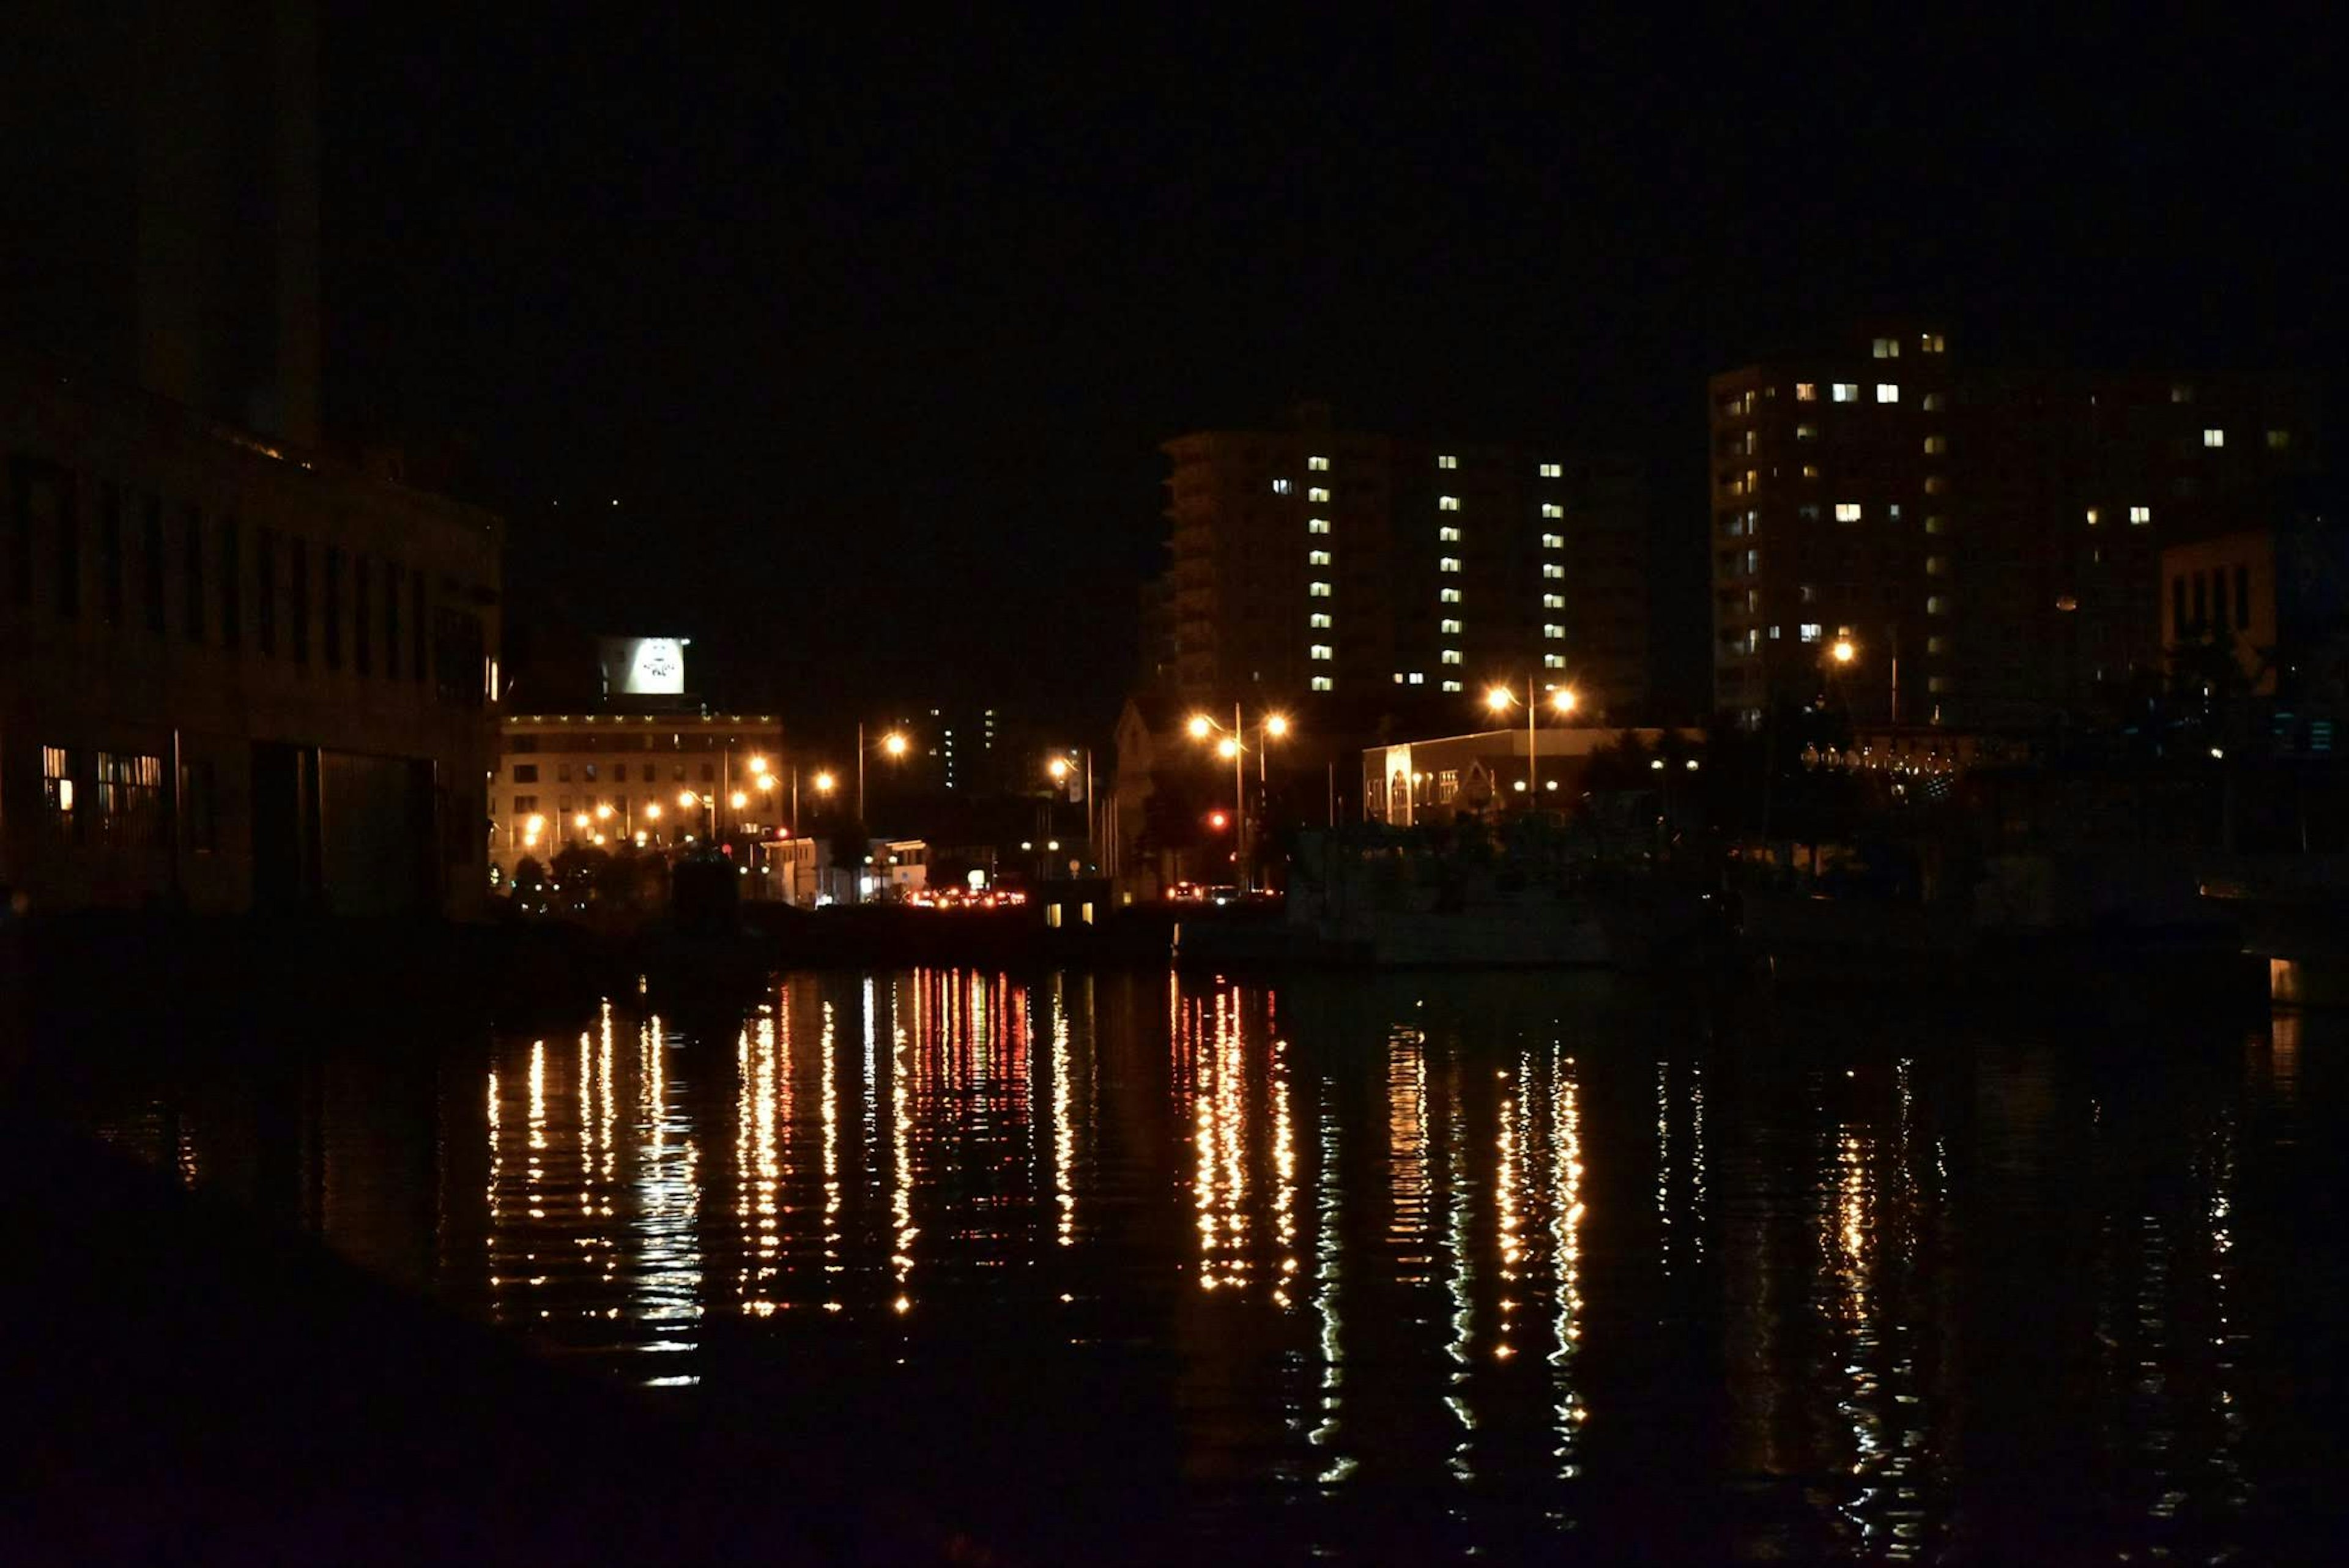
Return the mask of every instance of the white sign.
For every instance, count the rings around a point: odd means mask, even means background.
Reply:
[[[602,639],[601,659],[606,695],[681,695],[684,691],[684,640],[678,638]]]

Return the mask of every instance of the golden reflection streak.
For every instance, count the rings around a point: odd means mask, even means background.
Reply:
[[[750,1029],[747,1023],[738,1033],[737,1053],[738,1101],[736,1110],[736,1199],[738,1242],[741,1263],[738,1272],[738,1292],[748,1307],[753,1293],[750,1287],[751,1259],[756,1243],[755,1208],[756,1165],[755,1142],[756,1095]]]
[[[537,1190],[543,1175],[543,1156],[546,1148],[545,1050],[543,1039],[533,1042],[529,1070],[528,1155],[525,1174],[526,1211],[531,1219],[542,1220],[545,1217]]]
[[[836,1024],[833,1004],[828,1001],[822,1002],[821,1057],[823,1140],[823,1171],[824,1181],[824,1272],[828,1275],[841,1272],[839,1217],[843,1200],[839,1178],[836,1057]]]
[[[491,1265],[490,1281],[492,1320],[502,1320],[501,1294],[502,1281],[497,1271],[497,1251],[502,1221],[501,1197],[502,1158],[501,1137],[501,1085],[494,1066],[488,1071],[486,1101],[489,1162],[485,1196],[487,1222],[483,1242]]]
[[[1557,1458],[1561,1480],[1578,1477],[1578,1427],[1588,1419],[1588,1408],[1579,1402],[1573,1388],[1572,1366],[1580,1335],[1580,1227],[1584,1216],[1581,1115],[1574,1057],[1560,1057],[1550,1099],[1555,1161],[1552,1231],[1556,1309],[1555,1324],[1556,1345],[1548,1358],[1556,1369],[1557,1434]]]
[[[1299,1266],[1296,1252],[1296,1154],[1292,1119],[1287,1042],[1276,1039],[1272,1043],[1271,1072],[1274,1117],[1275,1234],[1282,1254],[1272,1300],[1285,1309],[1292,1304],[1288,1285]]]
[[[1495,1198],[1502,1287],[1495,1357],[1506,1361],[1516,1354],[1511,1335],[1516,1307],[1516,1288],[1525,1253],[1523,1231],[1524,1216],[1519,1189],[1524,1174],[1525,1135],[1520,1126],[1521,1102],[1516,1094],[1505,1094],[1500,1105],[1495,1142]],[[1516,1083],[1521,1087],[1527,1076],[1522,1061]],[[1505,1070],[1497,1075],[1506,1082],[1510,1075]]]
[[[1413,1270],[1430,1262],[1423,1249],[1428,1202],[1426,1087],[1423,1040],[1415,1030],[1399,1029],[1392,1033],[1389,1043],[1388,1135],[1392,1215],[1389,1227],[1389,1245],[1396,1252],[1397,1283],[1423,1283],[1425,1276]]]
[[[1200,1084],[1193,1112],[1193,1140],[1195,1160],[1193,1191],[1200,1244],[1199,1281],[1202,1290],[1244,1287],[1247,1270],[1246,1197],[1246,1086],[1244,1041],[1237,989],[1217,990],[1214,999],[1213,1031],[1201,1059]],[[1195,1053],[1198,1044],[1195,1029],[1192,1036]]]
[[[604,1153],[602,1175],[607,1198],[601,1211],[605,1218],[614,1214],[608,1200],[611,1189],[616,1178],[616,1083],[614,1074],[614,1036],[611,1004],[605,999],[602,1009],[599,1063],[601,1121],[600,1133]]]
[[[1075,1139],[1071,1116],[1070,1028],[1060,980],[1057,976],[1051,1001],[1052,1056],[1053,1180],[1057,1214],[1056,1240],[1061,1247],[1072,1247],[1075,1237],[1076,1202],[1073,1182]]]

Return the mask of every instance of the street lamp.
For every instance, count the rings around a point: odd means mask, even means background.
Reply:
[[[1538,789],[1537,753],[1536,723],[1540,706],[1533,675],[1526,675],[1526,691],[1522,700],[1508,685],[1494,685],[1485,693],[1485,703],[1489,711],[1499,715],[1522,701],[1526,708],[1527,736],[1527,768],[1525,786],[1530,807]],[[1547,704],[1561,719],[1573,713],[1578,706],[1578,695],[1569,687],[1559,687],[1551,691]]]
[[[1248,819],[1245,810],[1244,758],[1249,749],[1240,703],[1235,702],[1233,724],[1227,730],[1204,712],[1193,714],[1186,727],[1191,737],[1203,742],[1215,738],[1216,755],[1232,761],[1234,771],[1235,812],[1238,829],[1237,852],[1247,884],[1253,886],[1252,867],[1248,859]],[[1265,754],[1268,742],[1287,737],[1291,727],[1286,716],[1276,712],[1263,715],[1257,725],[1257,742],[1254,749],[1258,758],[1260,792],[1267,780]]]

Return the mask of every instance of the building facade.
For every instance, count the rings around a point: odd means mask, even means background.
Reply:
[[[1631,739],[1651,749],[1673,733],[1691,747],[1702,742],[1700,732],[1570,727],[1533,731],[1513,728],[1369,747],[1361,753],[1361,785],[1366,818],[1401,827],[1449,821],[1461,813],[1524,809],[1529,800],[1550,811],[1563,810],[1580,799],[1583,779],[1595,754]]]
[[[1630,711],[1647,698],[1647,534],[1644,477],[1635,465],[1510,442],[1430,441],[1337,428],[1321,408],[1308,405],[1279,429],[1199,431],[1167,441],[1171,558],[1158,615],[1145,628],[1147,662],[1172,660],[1172,689],[1182,702],[1222,711],[1236,701],[1325,711],[1362,711],[1537,675],[1546,685],[1576,687],[1592,711]]]
[[[545,864],[567,847],[680,848],[714,842],[734,846],[744,867],[753,864],[749,846],[786,833],[792,805],[782,726],[775,716],[604,712],[591,714],[510,716],[500,725],[500,751],[490,793],[490,853],[502,880],[526,857]]]
[[[2160,556],[2164,546],[2239,530],[2264,517],[2315,462],[2314,402],[2303,388],[2262,378],[2110,376],[1964,369],[1940,328],[1913,324],[1868,327],[1839,348],[1716,375],[1710,386],[1714,704],[1755,723],[1774,696],[1806,700],[1831,687],[1866,722],[2034,723],[2164,664]],[[1826,659],[1838,640],[1853,646],[1847,663]]]
[[[271,444],[160,396],[97,387],[32,362],[0,363],[0,880],[39,908],[179,906],[207,914],[271,909],[379,914],[471,909],[484,884],[481,830],[499,647],[502,525],[489,514]]]

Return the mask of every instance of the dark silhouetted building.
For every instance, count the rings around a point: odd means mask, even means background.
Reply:
[[[1966,369],[1940,328],[1913,324],[1867,328],[1847,344],[1721,374],[1710,383],[1715,706],[1756,722],[1774,694],[1807,699],[1830,682],[1863,722],[1992,726],[2035,723],[2164,666],[2163,548],[2262,524],[2315,461],[2314,401],[2306,389],[2281,379]],[[1830,669],[1826,653],[1841,639],[1854,644],[1854,659]]]
[[[1226,712],[1233,702],[1299,711],[1319,730],[1322,714],[1366,715],[1402,708],[1461,708],[1487,684],[1503,680],[1576,687],[1590,713],[1635,710],[1647,699],[1647,539],[1644,478],[1635,464],[1576,455],[1565,447],[1473,441],[1423,441],[1336,427],[1325,408],[1309,404],[1272,429],[1201,431],[1166,441],[1171,535],[1163,616],[1145,615],[1146,660],[1172,659],[1171,687],[1182,702]]]

